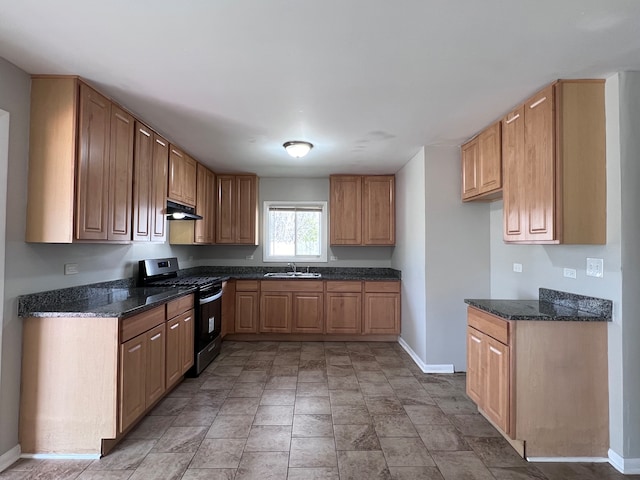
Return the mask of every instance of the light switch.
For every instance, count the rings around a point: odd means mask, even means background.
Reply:
[[[563,272],[563,276],[567,278],[577,279],[577,273],[576,269],[568,268],[564,268]]]
[[[599,258],[587,258],[586,275],[599,278],[603,278],[603,259]]]
[[[69,263],[64,265],[64,273],[65,275],[69,275],[78,274],[78,264],[76,263]]]
[[[522,264],[518,263],[513,263],[513,271],[519,273],[523,272],[522,271]]]

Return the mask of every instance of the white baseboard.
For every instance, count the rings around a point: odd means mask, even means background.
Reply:
[[[449,364],[435,365],[425,364],[402,337],[399,337],[398,342],[402,348],[406,351],[423,373],[454,373],[454,364]]]
[[[95,460],[101,458],[100,454],[53,454],[38,453],[34,454],[22,454],[21,458],[37,459],[41,459],[78,460]]]
[[[631,458],[627,459],[622,457],[613,450],[609,449],[608,454],[609,458],[608,459],[610,464],[616,469],[620,472],[624,474],[640,474],[640,458]]]
[[[21,454],[21,448],[19,444],[0,456],[0,472],[3,471],[14,463],[20,458]]]
[[[550,462],[557,463],[555,462],[570,463],[608,463],[609,459],[606,457],[527,457],[527,461],[532,462]]]

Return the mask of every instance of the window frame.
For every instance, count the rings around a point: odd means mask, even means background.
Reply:
[[[327,263],[328,249],[327,241],[328,235],[328,224],[327,201],[263,201],[263,262],[268,263],[282,263],[291,262],[314,263]],[[299,255],[289,256],[281,256],[269,255],[269,250],[270,244],[269,211],[271,207],[287,208],[305,208],[316,207],[321,210],[320,230],[320,256]]]

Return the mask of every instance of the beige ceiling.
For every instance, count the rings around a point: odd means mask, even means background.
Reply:
[[[105,92],[216,171],[251,171],[263,176],[324,176],[330,173],[394,173],[424,145],[457,145],[507,112],[515,104],[556,78],[604,78],[619,70],[640,70],[640,0],[99,0],[0,0],[0,55],[30,73],[78,74]],[[316,147],[302,160],[288,158],[281,143],[296,139],[311,141]]]

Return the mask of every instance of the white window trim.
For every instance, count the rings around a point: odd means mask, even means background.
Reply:
[[[327,262],[327,235],[328,231],[327,224],[327,201],[263,201],[263,262],[278,262],[325,263]],[[317,207],[322,209],[320,240],[320,248],[321,254],[318,256],[272,256],[268,255],[269,224],[269,209],[272,207]]]

